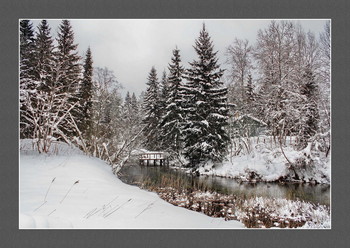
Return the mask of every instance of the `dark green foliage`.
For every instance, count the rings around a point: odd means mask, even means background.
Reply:
[[[36,46],[35,51],[36,58],[35,61],[35,80],[40,81],[40,88],[46,91],[50,91],[53,86],[54,88],[54,82],[53,73],[55,64],[54,63],[54,50],[53,39],[50,33],[51,30],[46,20],[42,20],[38,27],[38,31],[36,36],[35,45]]]
[[[81,69],[80,66],[80,58],[77,51],[77,44],[74,44],[74,33],[71,25],[68,20],[63,20],[59,27],[58,38],[57,40],[58,44],[58,50],[56,55],[57,71],[57,77],[58,83],[63,85],[65,92],[75,93],[78,87],[80,76]]]
[[[302,110],[303,116],[302,120],[302,124],[300,132],[300,147],[305,148],[311,137],[312,137],[317,133],[319,120],[319,116],[317,102],[317,86],[315,82],[313,74],[310,68],[307,67],[304,74],[303,78],[304,83],[301,89],[301,93],[305,98],[305,103]]]
[[[160,92],[156,69],[153,66],[150,72],[148,78],[147,86],[148,86],[147,90],[145,94],[144,103],[143,107],[145,112],[145,117],[143,121],[144,126],[143,133],[145,137],[145,145],[147,149],[152,150],[156,150],[161,148],[159,124],[161,116],[160,101]]]
[[[184,70],[183,66],[180,65],[181,61],[179,50],[175,49],[173,52],[173,56],[170,63],[168,67],[169,71],[168,81],[168,93],[164,99],[166,99],[165,103],[164,112],[162,116],[161,125],[161,129],[163,141],[164,149],[168,150],[175,153],[179,153],[181,146],[181,130],[183,123],[183,116],[181,107],[182,99],[180,93],[180,91]]]
[[[133,113],[135,116],[139,114],[139,108],[137,99],[135,93],[133,93],[131,99],[131,108],[133,112]]]
[[[35,39],[34,35],[33,24],[28,20],[21,20],[20,23],[20,78],[22,85],[23,83],[27,84],[24,87],[28,89],[32,89],[36,86],[28,81],[35,79],[34,75],[35,61]]]
[[[79,129],[87,140],[89,140],[91,136],[92,120],[92,112],[93,98],[92,100],[93,92],[93,65],[92,67],[93,62],[92,57],[91,50],[92,49],[88,48],[85,59],[83,67],[83,77],[80,88],[79,94],[80,106],[79,104],[80,109],[79,113],[80,115],[78,121],[77,119]]]
[[[222,161],[226,152],[226,147],[229,139],[225,129],[227,122],[227,89],[220,80],[224,71],[220,69],[216,56],[217,52],[213,52],[213,45],[204,24],[199,37],[195,43],[195,50],[198,56],[198,60],[190,63],[191,67],[187,72],[186,77],[188,81],[181,91],[184,98],[184,103],[183,107],[185,115],[185,123],[183,131],[184,137],[184,154],[190,161],[191,167],[195,167],[210,160],[214,162],[218,162]]]
[[[248,78],[247,85],[245,87],[245,101],[247,106],[248,104],[248,108],[251,110],[253,104],[255,100],[255,95],[253,89],[252,81],[252,77],[249,73]]]
[[[78,55],[77,47],[78,45],[74,43],[74,33],[70,21],[64,19],[59,27],[57,42],[58,42],[58,50],[56,54],[56,68],[55,75],[57,86],[61,87],[61,93],[69,95],[69,102],[77,106],[72,110],[72,114],[77,123],[81,122],[81,113],[79,113],[80,108],[79,105],[79,86],[81,79],[81,75],[80,58]],[[70,129],[67,129],[63,123],[62,127],[61,127],[64,133],[69,136],[75,136],[78,134],[76,132]]]
[[[168,99],[169,93],[169,84],[166,72],[164,69],[162,76],[162,78],[160,84],[160,105],[165,108],[167,99]]]
[[[26,99],[29,97],[33,97],[29,93],[36,89],[36,85],[34,79],[35,57],[35,43],[33,27],[32,23],[28,20],[21,20],[20,23],[20,138],[28,138],[32,137],[32,133],[34,128],[25,116],[28,116],[28,111],[26,103]]]
[[[123,116],[122,114],[123,121],[125,126],[130,126],[132,123],[133,114],[132,105],[132,99],[131,99],[129,91],[128,91],[125,98],[123,106]]]

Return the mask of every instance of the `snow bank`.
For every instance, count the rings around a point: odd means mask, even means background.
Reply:
[[[244,228],[243,224],[237,221],[226,221],[221,218],[212,218],[205,215],[172,205],[162,200],[154,193],[143,191],[136,187],[124,184],[117,177],[112,174],[111,169],[106,163],[96,158],[86,156],[78,149],[58,142],[52,146],[49,154],[39,154],[34,151],[30,140],[21,140],[20,149],[20,218],[19,225],[20,229],[45,228],[77,228],[84,229],[88,228],[117,229],[135,228],[139,229],[182,228]]]
[[[203,175],[210,175],[240,179],[244,181],[249,181],[260,180],[270,182],[279,180],[281,178],[290,178],[294,175],[292,171],[288,169],[289,164],[279,147],[265,144],[252,144],[250,152],[243,152],[236,156],[228,156],[224,162],[219,164],[208,163],[198,169],[198,172]],[[296,168],[301,180],[305,182],[314,182],[330,184],[330,162],[329,158],[324,158],[313,156],[314,166],[305,166],[305,169],[301,168]],[[310,153],[309,147],[301,151],[295,151],[291,146],[285,147],[283,151],[288,159],[294,164],[299,158],[304,157],[306,153]]]

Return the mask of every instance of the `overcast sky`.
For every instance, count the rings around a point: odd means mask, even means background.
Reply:
[[[94,67],[107,67],[114,72],[117,79],[124,87],[123,94],[127,91],[134,92],[138,95],[142,91],[146,89],[146,83],[149,72],[152,66],[156,67],[158,74],[158,78],[161,78],[162,73],[170,61],[172,56],[172,50],[177,46],[180,50],[183,65],[188,68],[188,63],[197,58],[193,48],[194,42],[197,38],[204,22],[211,37],[214,45],[214,49],[218,51],[219,61],[225,68],[225,50],[236,38],[249,40],[251,44],[255,43],[257,32],[260,29],[265,29],[272,20],[244,19],[239,20],[231,19],[118,19],[114,20],[108,19],[94,19],[90,20],[76,19],[70,19],[75,35],[75,41],[78,45],[79,54],[83,57],[89,45],[91,49],[94,63]],[[317,35],[322,32],[326,20],[294,20],[302,25],[306,31],[312,31]],[[58,26],[62,20],[48,20],[51,30],[52,35],[56,37]],[[38,25],[41,20],[33,20],[34,28]]]

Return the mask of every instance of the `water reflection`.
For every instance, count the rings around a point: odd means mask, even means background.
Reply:
[[[301,200],[326,205],[330,205],[330,189],[329,185],[314,185],[290,183],[281,184],[279,183],[264,183],[266,182],[253,183],[241,182],[235,179],[207,176],[200,176],[198,177],[189,175],[179,170],[173,170],[166,167],[150,167],[134,165],[128,165],[123,168],[119,176],[121,180],[129,184],[141,184],[146,180],[150,180],[156,185],[161,183],[164,184],[164,181],[161,182],[165,175],[170,177],[174,180],[180,179],[182,183],[189,185],[200,185],[210,191],[214,191],[225,194],[233,194],[247,197],[258,196],[278,198],[283,198],[293,200]]]

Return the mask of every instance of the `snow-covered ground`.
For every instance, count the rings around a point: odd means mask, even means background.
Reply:
[[[28,228],[75,228],[84,229],[88,228],[119,229],[136,228],[134,229],[192,228],[196,229],[203,228],[244,228],[243,224],[237,221],[226,221],[221,218],[212,218],[200,213],[174,206],[162,200],[157,195],[123,183],[111,172],[111,168],[102,160],[84,155],[81,151],[75,148],[71,148],[64,144],[57,144],[52,147],[50,154],[39,154],[33,150],[30,140],[21,140],[20,163],[20,214],[19,226],[21,229]]]
[[[204,166],[199,168],[199,173],[205,175],[210,175],[240,179],[244,181],[249,180],[249,176],[253,172],[260,177],[261,180],[270,182],[278,180],[284,177],[290,177],[292,173],[288,168],[288,162],[282,153],[280,148],[276,145],[257,143],[253,143],[249,152],[245,151],[237,156],[227,156],[227,158],[223,163],[215,165],[209,163]],[[330,175],[331,171],[330,158],[312,156],[309,146],[301,151],[296,151],[290,145],[283,150],[288,160],[293,163],[305,154],[310,154],[314,161],[314,166],[306,166],[305,169],[299,168],[297,172],[301,180],[305,182],[311,182],[316,181],[320,183],[330,184]]]

